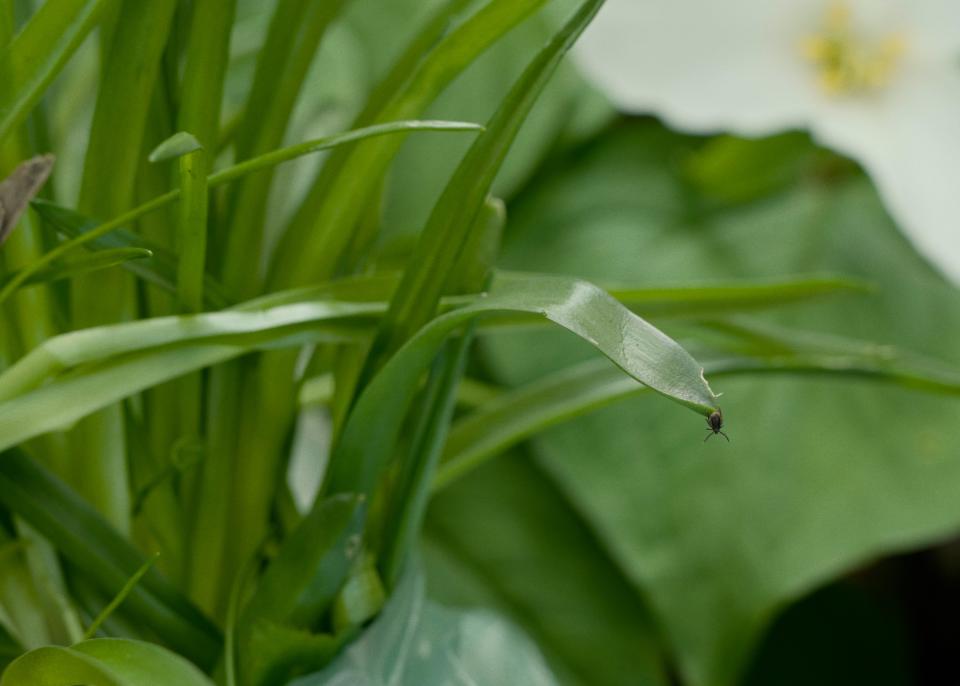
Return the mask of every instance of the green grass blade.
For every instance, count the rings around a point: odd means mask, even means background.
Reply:
[[[330,24],[336,19],[348,0],[328,0],[306,3],[302,18],[282,40],[293,48],[282,70],[265,74],[258,69],[257,78],[265,75],[270,84],[270,96],[260,109],[247,109],[246,118],[244,136],[238,140],[238,150],[245,156],[253,156],[273,149],[282,144],[296,101],[321,40]],[[273,169],[268,168],[242,181],[231,195],[229,225],[224,252],[222,276],[229,293],[238,300],[248,298],[261,292],[260,260],[263,248],[267,203],[273,179]]]
[[[312,153],[378,136],[420,131],[453,132],[474,132],[482,130],[481,126],[472,123],[441,121],[397,121],[312,140],[279,149],[242,162],[210,175],[207,180],[210,189],[230,182],[249,174]],[[49,251],[22,271],[19,276],[0,289],[0,304],[5,301],[29,275],[53,262],[64,254],[129,224],[144,215],[177,201],[181,195],[178,189],[151,200],[87,231]]]
[[[0,375],[0,403],[38,387],[45,381],[73,368],[126,355],[165,348],[177,344],[204,342],[256,346],[261,340],[249,336],[259,334],[287,335],[294,327],[336,320],[347,320],[382,311],[382,305],[366,303],[315,302],[281,306],[270,310],[249,312],[229,311],[187,316],[162,317],[76,331],[58,336],[45,342]]]
[[[0,459],[0,503],[20,516],[44,536],[73,564],[105,593],[112,596],[122,590],[129,579],[144,563],[143,555],[122,536],[80,497],[29,457],[16,450],[7,452]],[[129,593],[122,610],[153,630],[167,643],[199,664],[210,667],[219,652],[220,637],[214,626],[187,600],[155,570],[150,570]]]
[[[154,255],[149,249],[133,247],[123,247],[125,248],[106,249],[95,253],[74,258],[69,258],[40,270],[31,275],[21,283],[20,288],[43,283],[66,279],[120,265],[125,265],[131,261],[148,259]],[[0,278],[0,287],[13,279],[17,278],[17,271],[4,277]]]
[[[223,91],[229,57],[229,45],[231,32],[234,22],[236,0],[207,0],[194,4],[180,94],[181,98],[178,125],[179,129],[192,132],[207,151],[214,157],[218,139]]]
[[[322,324],[346,324],[382,309],[379,305],[367,303],[302,303],[260,312],[225,312],[183,317],[168,317],[77,332],[56,337],[0,376],[0,442],[0,450],[68,425],[95,410],[158,383],[265,346],[292,345],[328,338]],[[344,440],[332,470],[335,492],[365,492],[371,487],[391,445],[417,381],[447,335],[477,317],[521,312],[544,317],[590,342],[630,374],[673,399],[706,415],[715,409],[714,396],[700,375],[700,367],[681,347],[595,286],[566,277],[527,277],[505,280],[487,296],[436,319],[411,341],[401,361],[388,363],[391,370],[363,400],[362,420],[351,418],[350,441]],[[44,381],[78,365],[88,365],[52,383],[37,387]],[[370,425],[382,427],[374,441],[368,441]],[[364,484],[363,490],[344,487],[350,483]],[[346,459],[350,469],[338,468],[337,462]],[[108,364],[93,364],[117,356]],[[363,468],[351,476],[354,466]]]
[[[93,638],[103,623],[122,603],[141,579],[150,569],[156,561],[160,554],[154,554],[151,558],[147,559],[141,566],[130,578],[120,591],[116,595],[93,620],[90,625],[84,633],[84,640]]]
[[[452,429],[434,487],[441,489],[512,446],[552,426],[599,409],[611,403],[649,391],[647,387],[624,376],[620,371],[601,361],[592,360],[552,374],[528,385],[502,394],[490,403],[457,422]],[[767,357],[724,356],[704,361],[705,372],[712,378],[725,375],[770,374],[845,376],[868,378],[926,392],[960,395],[960,371],[937,362],[899,353],[889,348],[830,337],[829,342],[819,335],[811,337],[800,332],[790,332],[791,352],[774,351]],[[800,345],[799,339],[807,339],[807,345]]]
[[[541,276],[499,280],[489,296],[437,318],[425,327],[390,359],[361,394],[346,424],[342,439],[332,457],[325,487],[327,493],[353,492],[370,494],[387,461],[408,406],[417,388],[420,377],[449,333],[478,316],[520,312],[540,315],[588,341],[627,373],[676,401],[707,416],[716,408],[715,397],[701,374],[701,366],[675,342],[625,308],[596,286],[570,278]],[[370,425],[378,428],[376,435],[371,436]]]
[[[486,132],[476,140],[455,172],[437,203],[423,231],[401,281],[391,300],[389,309],[381,324],[361,376],[361,387],[379,366],[388,358],[416,331],[434,316],[444,288],[464,247],[470,238],[470,230],[498,171],[524,121],[560,61],[603,4],[603,0],[587,0],[527,68],[511,89],[488,124]]]
[[[102,10],[110,0],[49,0],[41,5],[23,28],[6,47],[0,50],[0,105],[0,144],[24,120],[50,84],[98,21]]]
[[[841,294],[861,294],[873,292],[870,284],[853,278],[835,275],[784,276],[773,279],[699,283],[671,286],[648,286],[640,287],[604,284],[605,290],[632,309],[647,317],[666,316],[711,316],[731,312],[739,312],[798,303]]]
[[[274,256],[270,282],[274,287],[283,288],[329,279],[333,276],[352,236],[354,227],[370,201],[370,193],[378,189],[390,163],[402,144],[402,139],[360,145],[342,165],[331,167],[330,177],[322,177],[313,187],[286,231]],[[364,115],[376,121],[387,121],[421,116],[426,109],[451,82],[502,36],[543,5],[546,0],[491,0],[474,15],[444,37],[420,63],[415,73],[402,84],[382,85],[383,93],[396,89],[396,95],[375,115],[368,111]]]
[[[247,627],[258,620],[289,621],[298,626],[308,626],[319,619],[322,612],[327,609],[339,589],[339,585],[361,550],[360,539],[365,508],[363,497],[345,495],[327,499],[308,515],[285,542],[277,557],[272,560],[260,580],[255,593],[243,610],[241,625]]]

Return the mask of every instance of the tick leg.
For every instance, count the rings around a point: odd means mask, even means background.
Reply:
[[[717,432],[724,436],[724,437],[729,443],[729,437],[723,432],[721,431]]]
[[[708,433],[705,437],[703,442],[705,442],[713,435],[712,433]],[[713,430],[708,429],[708,432]]]

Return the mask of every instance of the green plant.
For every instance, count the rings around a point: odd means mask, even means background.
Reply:
[[[53,179],[0,248],[0,665],[9,665],[0,683],[183,684],[285,684],[304,674],[309,685],[350,677],[363,684],[397,673],[408,683],[443,683],[456,669],[493,684],[502,662],[513,661],[520,684],[553,679],[534,649],[499,618],[425,606],[418,546],[430,497],[527,437],[622,398],[653,391],[706,418],[718,401],[703,375],[777,373],[855,374],[938,392],[960,392],[960,375],[944,366],[867,344],[745,324],[729,316],[867,288],[858,280],[828,275],[603,289],[577,278],[497,269],[506,210],[493,191],[511,179],[516,190],[550,146],[520,134],[567,50],[602,4],[602,0],[561,3],[562,23],[539,17],[550,39],[518,42],[524,65],[506,78],[491,115],[481,124],[427,119],[433,102],[483,54],[548,4],[545,0],[445,0],[417,13],[375,82],[337,89],[336,75],[310,71],[328,44],[343,48],[352,2],[49,0],[32,12],[32,3],[0,0],[0,160],[5,170],[51,147],[56,154],[78,135],[89,142],[82,160],[59,156]],[[502,332],[549,326],[562,328],[613,362],[589,362],[502,391],[473,376],[481,364],[473,343]],[[390,170],[407,137],[462,138],[455,168],[438,171],[442,192],[421,191],[432,207],[413,239],[389,222]],[[539,478],[520,464],[497,495],[569,520],[574,541],[586,538],[560,494],[512,489]],[[551,656],[562,669],[616,683],[582,642],[554,634]],[[328,409],[331,450],[293,450],[295,429],[317,405]],[[322,482],[308,504],[297,503],[287,479],[295,454],[323,467]],[[596,550],[582,572],[588,580],[608,579],[610,598],[624,582]],[[297,169],[310,183],[291,193],[282,166],[328,150],[321,163]],[[685,348],[634,312],[662,321],[680,318]],[[74,99],[86,88],[95,99],[89,123]],[[254,34],[255,58],[230,43]],[[306,135],[303,120],[326,123],[323,136]],[[585,106],[584,130],[607,117]],[[440,656],[404,652],[414,639]],[[479,639],[486,631],[504,638],[494,647]],[[607,637],[612,655],[632,649]],[[570,103],[548,92],[565,116]]]

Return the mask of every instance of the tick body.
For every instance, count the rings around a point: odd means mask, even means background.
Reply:
[[[729,437],[722,431],[723,421],[722,413],[719,409],[710,414],[710,415],[706,420],[708,425],[707,429],[708,433],[704,440],[705,441],[715,434],[721,434],[729,443]]]

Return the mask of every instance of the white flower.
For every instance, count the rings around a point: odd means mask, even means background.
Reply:
[[[695,0],[608,0],[575,49],[575,57],[588,76],[624,111],[657,114],[675,128],[698,133],[727,132],[755,138],[787,129],[807,128],[819,143],[858,160],[871,176],[891,213],[924,256],[960,284],[960,0]]]

